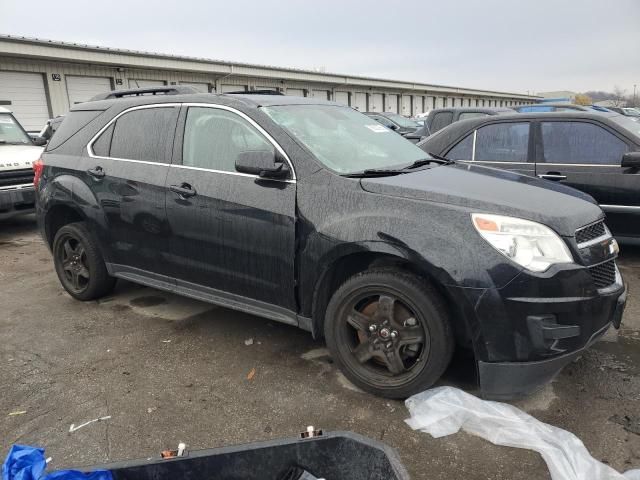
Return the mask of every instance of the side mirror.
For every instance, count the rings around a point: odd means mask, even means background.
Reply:
[[[47,144],[47,139],[41,136],[36,136],[32,137],[33,144],[36,146],[43,146]]]
[[[621,167],[626,168],[640,168],[640,150],[635,152],[629,152],[624,154],[622,158]]]
[[[239,154],[235,163],[235,167],[238,172],[257,175],[263,178],[285,178],[289,173],[289,169],[285,162],[275,153],[266,151],[246,151]]]

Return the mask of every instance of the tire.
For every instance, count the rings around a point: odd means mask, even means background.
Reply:
[[[335,361],[349,380],[365,391],[387,398],[402,399],[431,387],[442,375],[450,363],[454,348],[454,338],[445,303],[431,285],[425,280],[411,274],[391,269],[378,269],[364,272],[351,277],[336,290],[328,304],[325,317],[324,330],[327,345]]]
[[[79,300],[86,301],[97,299],[111,292],[117,280],[108,274],[103,257],[97,242],[92,234],[82,222],[67,224],[59,229],[55,235],[52,248],[56,273],[62,285],[71,296]]]

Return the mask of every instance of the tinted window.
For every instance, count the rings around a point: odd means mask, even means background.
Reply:
[[[51,139],[46,148],[47,151],[53,150],[61,145],[74,135],[93,120],[103,113],[103,111],[71,111],[65,115],[58,127],[55,131],[55,135]]]
[[[109,150],[110,150],[111,140],[114,128],[113,123],[109,128],[104,131],[96,140],[92,146],[93,153],[98,156],[108,157],[110,153]]]
[[[221,109],[198,107],[189,108],[186,120],[183,149],[183,165],[222,171],[235,172],[235,162],[240,153],[250,151],[267,151],[275,154],[275,150],[272,144],[254,127],[248,122],[237,114]]]
[[[549,163],[586,164],[620,164],[622,156],[627,150],[627,145],[621,140],[601,127],[594,124],[581,122],[541,122],[544,151],[544,161]]]
[[[464,112],[459,114],[459,120],[470,119],[468,118],[484,117],[489,116],[488,114],[479,112]]]
[[[168,155],[173,139],[177,108],[166,108],[150,108],[132,111],[124,114],[116,121],[111,142],[110,157],[116,158],[147,161],[164,163],[168,163]]]
[[[477,130],[475,153],[474,160],[481,161],[527,162],[529,131],[529,123],[501,123],[482,127]]]
[[[439,112],[434,115],[433,121],[430,130],[434,132],[443,128],[447,126],[452,123],[453,119],[453,112]]]
[[[452,149],[446,154],[447,158],[454,160],[472,160],[473,138],[473,133],[471,133],[461,141]]]

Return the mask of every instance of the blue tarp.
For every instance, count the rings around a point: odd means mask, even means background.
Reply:
[[[104,470],[85,473],[71,470],[58,471],[53,473],[45,474],[46,464],[46,460],[44,454],[44,449],[35,447],[20,445],[13,445],[8,454],[2,467],[2,480],[114,480],[110,471]]]

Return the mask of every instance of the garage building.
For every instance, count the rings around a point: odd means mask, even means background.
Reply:
[[[484,106],[505,107],[537,102],[540,97],[514,93],[479,90],[285,68],[219,61],[209,59],[124,50],[4,35],[0,35],[0,105],[11,109],[27,130],[39,130],[49,118],[66,113],[74,104],[85,102],[95,95],[109,90],[170,85],[190,85],[202,92],[230,92],[260,90],[274,90],[284,94],[331,100],[345,104],[362,111],[388,111],[410,116],[444,106]]]

